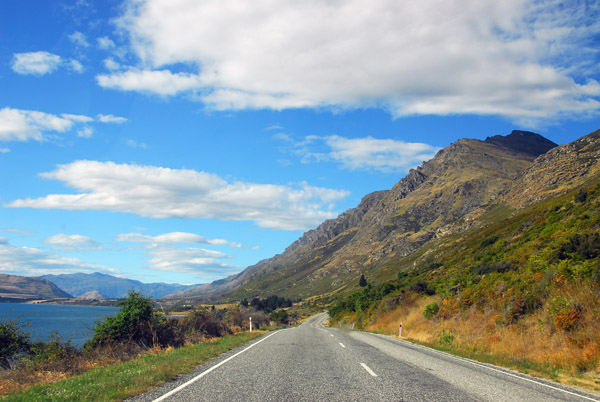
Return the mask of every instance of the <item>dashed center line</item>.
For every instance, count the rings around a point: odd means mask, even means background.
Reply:
[[[372,371],[365,363],[360,363],[361,365],[371,376],[376,377],[377,377],[377,374]]]
[[[339,344],[344,348],[345,348],[345,345],[340,342]]]
[[[332,334],[329,335],[332,337],[334,337],[334,335]]]

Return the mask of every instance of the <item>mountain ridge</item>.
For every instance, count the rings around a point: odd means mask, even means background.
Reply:
[[[438,152],[434,158],[409,171],[392,189],[379,191],[366,195],[357,206],[305,233],[282,253],[251,266],[237,275],[223,280],[215,286],[208,284],[166,297],[187,297],[229,294],[231,298],[267,293],[276,293],[296,297],[305,297],[342,288],[360,276],[361,272],[375,268],[387,260],[412,253],[431,239],[444,235],[443,228],[462,219],[475,219],[483,213],[482,209],[498,199],[540,154],[556,147],[554,143],[535,133],[514,130],[510,135],[489,137],[485,140],[461,139]]]

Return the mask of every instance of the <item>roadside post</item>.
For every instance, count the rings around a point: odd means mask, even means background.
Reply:
[[[252,332],[252,320],[250,316],[249,318],[249,324],[250,332]]]
[[[403,325],[401,321],[399,328],[399,335],[397,336],[401,337],[402,335],[402,327]]]

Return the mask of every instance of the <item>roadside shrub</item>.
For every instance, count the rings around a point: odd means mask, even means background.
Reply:
[[[155,314],[151,298],[144,296],[140,293],[131,291],[127,299],[120,301],[117,305],[122,309],[114,316],[106,317],[104,321],[96,324],[94,336],[83,345],[86,350],[111,344],[125,342],[132,342],[144,347],[176,345],[180,343],[180,338],[175,333],[174,325],[165,317]]]
[[[23,324],[19,324],[16,319],[10,320],[7,316],[5,321],[0,324],[0,368],[10,368],[24,355],[29,353],[31,349],[31,342],[28,334],[21,330],[26,326]]]
[[[424,311],[423,312],[424,317],[429,319],[433,317],[439,313],[440,308],[438,304],[434,302],[427,305],[426,306]]]
[[[281,309],[279,310],[273,311],[270,315],[270,319],[278,323],[285,324],[287,324],[289,319],[288,314],[286,310]]]
[[[183,324],[188,332],[197,335],[202,335],[212,337],[220,337],[226,334],[231,334],[232,332],[230,328],[213,313],[206,310],[197,310],[188,314]]]

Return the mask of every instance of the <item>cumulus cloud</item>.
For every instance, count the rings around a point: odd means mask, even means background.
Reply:
[[[199,218],[242,221],[252,221],[261,227],[289,230],[307,229],[315,226],[324,220],[337,215],[331,210],[333,203],[348,196],[348,191],[309,186],[306,182],[293,185],[260,184],[247,182],[229,182],[214,174],[186,169],[174,169],[159,167],[82,160],[59,166],[55,171],[41,174],[44,178],[58,180],[77,190],[77,194],[51,194],[40,198],[15,200],[7,206],[17,208],[33,208],[75,210],[103,210],[132,213],[142,216],[157,218]]]
[[[119,70],[121,66],[120,65],[120,64],[111,58],[106,58],[108,59],[103,60],[104,65],[107,69],[112,71]]]
[[[145,70],[141,71],[137,70],[128,71],[111,74],[101,74],[96,77],[98,84],[103,87],[117,89],[154,93],[160,95],[173,95],[193,89],[201,87],[201,79],[199,75],[184,73],[173,73],[169,70],[151,71]]]
[[[86,36],[82,33],[78,31],[76,31],[69,35],[68,37],[71,42],[80,47],[89,47],[90,45],[86,38]]]
[[[239,243],[232,242],[222,239],[207,239],[204,237],[196,234],[183,232],[172,232],[154,236],[145,235],[137,233],[120,234],[116,237],[116,241],[139,242],[144,243],[167,244],[198,244],[221,245],[225,245],[236,248],[240,248],[243,246]]]
[[[125,71],[96,76],[100,86],[122,90],[147,92],[167,96],[189,92],[210,107],[217,109],[321,107],[384,107],[396,116],[427,114],[444,115],[462,113],[506,116],[519,119],[585,115],[599,111],[600,84],[594,79],[598,73],[598,54],[592,41],[600,32],[600,18],[582,2],[565,5],[552,0],[500,0],[483,2],[476,0],[427,0],[415,2],[388,0],[329,2],[318,1],[266,0],[251,3],[241,0],[222,0],[216,8],[213,2],[190,0],[130,0],[117,24],[128,35],[131,49],[139,58],[139,64]]]
[[[97,42],[98,48],[102,49],[103,50],[108,50],[113,49],[116,47],[114,41],[113,41],[109,38],[105,36],[106,37],[103,37],[97,38]]]
[[[369,136],[362,138],[347,138],[336,135],[326,136],[309,136],[301,141],[296,141],[289,135],[281,133],[273,137],[285,143],[287,148],[301,157],[303,163],[326,162],[332,162],[340,164],[343,168],[351,170],[372,170],[389,173],[407,170],[434,157],[439,148],[423,143],[410,143],[398,140],[388,139],[377,139]]]
[[[76,251],[87,250],[96,250],[101,248],[100,243],[93,239],[89,237],[81,235],[68,235],[60,233],[52,236],[44,240],[44,243],[50,245],[55,248],[59,249]]]
[[[88,273],[99,272],[103,272],[111,274],[120,274],[120,270],[95,264],[88,263],[76,258],[68,258],[34,248],[22,247],[15,246],[6,241],[0,243],[0,272],[11,274],[30,276],[38,276],[48,274],[75,273],[80,272]]]
[[[71,70],[77,73],[81,73],[84,71],[84,67],[81,62],[77,61],[79,60],[72,59],[70,60],[69,61],[69,66]]]
[[[67,114],[55,115],[38,111],[23,110],[6,107],[0,110],[0,141],[26,141],[33,140],[42,142],[47,140],[57,133],[63,133],[68,131],[77,125],[95,123],[121,123],[127,120],[125,118],[99,114],[96,118],[81,115]],[[81,137],[90,137],[94,131],[88,126],[84,126],[79,129],[78,134]]]
[[[185,273],[202,276],[209,280],[217,279],[241,271],[240,267],[220,262],[219,259],[230,258],[230,256],[220,252],[196,248],[181,248],[165,246],[156,246],[148,249],[147,253],[150,258],[147,267],[154,270]]]
[[[35,75],[40,76],[54,72],[61,64],[62,60],[60,56],[44,51],[37,51],[39,52],[16,53],[13,55],[12,68],[16,73],[23,75]]]

